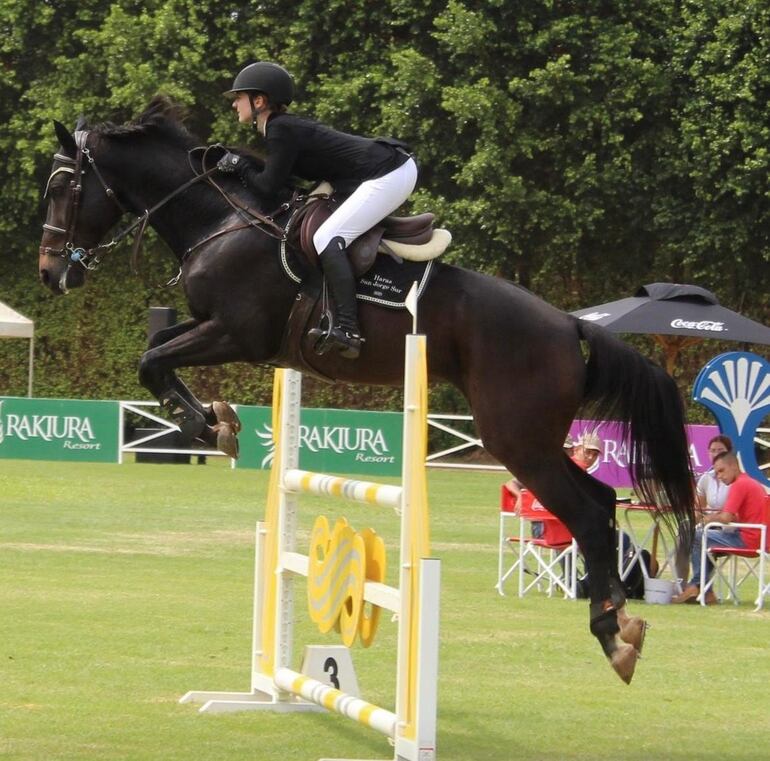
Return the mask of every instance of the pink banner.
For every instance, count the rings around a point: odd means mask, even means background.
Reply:
[[[576,420],[571,427],[570,434],[575,441],[586,431],[596,431],[603,444],[603,453],[589,472],[603,482],[614,487],[631,487],[631,481],[628,469],[628,445],[621,437],[619,424],[612,422],[599,422],[588,420]],[[720,432],[716,425],[688,425],[687,430],[692,466],[696,475],[706,471],[710,465],[707,450],[709,440]]]

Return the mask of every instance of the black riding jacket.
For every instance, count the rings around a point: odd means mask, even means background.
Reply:
[[[245,185],[264,198],[275,198],[288,183],[293,175],[314,182],[326,180],[340,193],[349,194],[364,181],[382,176],[394,170],[406,161],[409,155],[406,143],[388,138],[371,139],[338,131],[311,119],[288,113],[273,113],[268,119],[266,126],[267,155],[263,169],[250,162],[242,162],[239,174]]]

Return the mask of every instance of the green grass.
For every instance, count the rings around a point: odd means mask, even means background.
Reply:
[[[0,461],[0,759],[314,760],[320,757],[389,758],[393,753],[381,736],[337,716],[258,713],[199,715],[194,706],[177,704],[188,689],[247,690],[249,682],[254,523],[263,513],[267,474],[232,470],[215,461],[205,466],[95,465]],[[588,630],[587,604],[535,596],[501,598],[495,591],[499,475],[432,471],[429,476],[434,554],[442,559],[442,590],[438,749],[442,760],[752,759],[767,757],[770,746],[769,659],[770,613],[753,613],[750,603],[713,608],[633,605],[651,621],[643,658],[631,687],[624,686],[610,670]],[[373,648],[352,653],[364,697],[392,708],[395,628],[385,620]],[[307,498],[302,500],[301,546],[316,514],[346,515],[356,529],[371,525],[386,538],[392,570],[397,558],[397,522],[392,512]],[[310,629],[300,593],[296,619],[297,654],[303,643],[335,643]]]

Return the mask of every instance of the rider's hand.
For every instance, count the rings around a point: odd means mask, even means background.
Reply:
[[[241,156],[237,154],[228,151],[217,163],[217,168],[220,172],[227,173],[234,173],[238,171],[243,160]]]

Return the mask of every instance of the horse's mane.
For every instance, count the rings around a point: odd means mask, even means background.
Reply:
[[[184,107],[172,100],[169,96],[159,94],[154,96],[143,112],[131,122],[124,124],[117,124],[110,122],[104,122],[93,127],[93,132],[105,137],[128,138],[136,136],[154,134],[179,144],[186,149],[196,146],[199,142],[195,136],[191,134],[184,124],[186,113]]]
[[[188,153],[195,148],[204,149],[199,139],[188,130],[184,123],[187,113],[185,108],[163,93],[154,96],[142,113],[130,122],[123,124],[104,122],[90,129],[99,138],[120,141],[128,146],[132,146],[131,139],[154,138],[162,144],[160,147],[164,161],[173,161],[171,152],[164,149],[170,146]],[[218,180],[234,186],[230,191],[237,194],[245,192],[241,184],[235,177]],[[261,156],[248,149],[238,148],[239,153],[247,155],[258,164],[265,165]],[[219,149],[207,159],[207,166],[211,166],[222,154],[223,147]],[[211,204],[218,204],[219,198],[216,194],[210,194]],[[189,172],[188,162],[184,162],[185,171]]]

